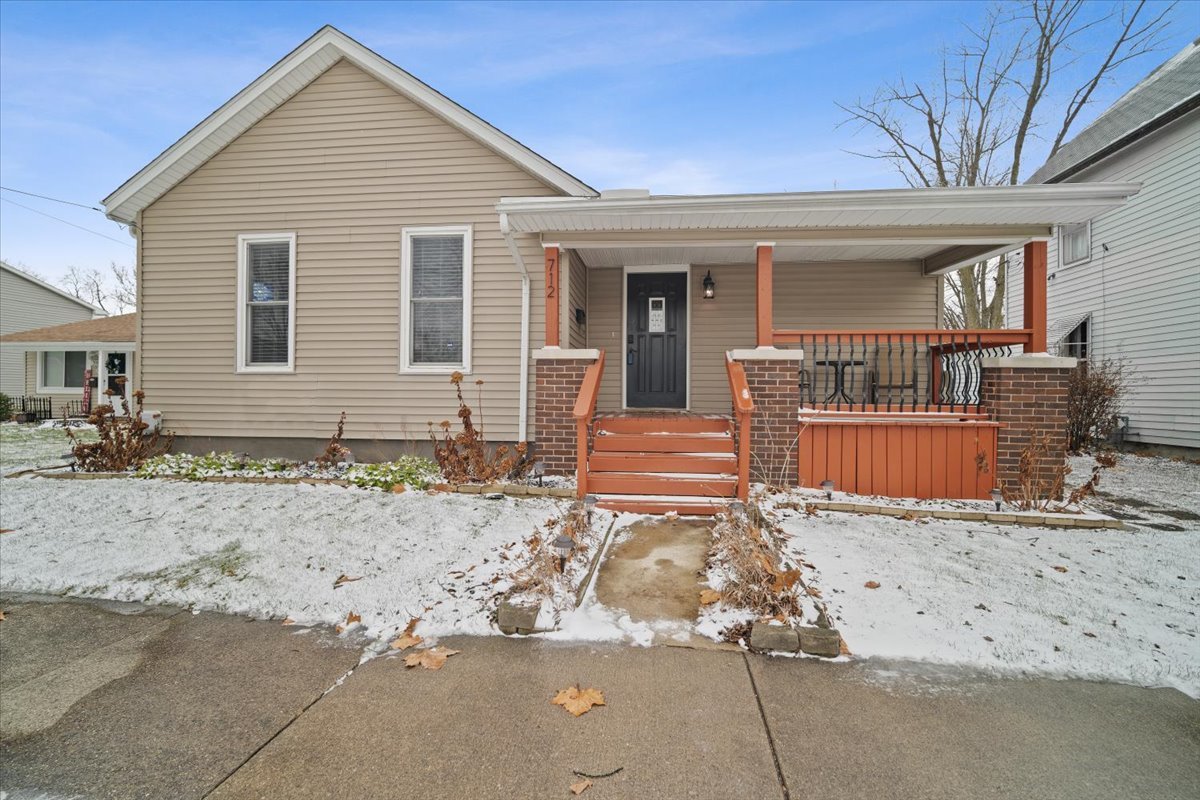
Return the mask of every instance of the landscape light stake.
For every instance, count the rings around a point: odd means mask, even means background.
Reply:
[[[598,499],[596,495],[590,494],[584,498],[584,506],[586,513],[587,520],[589,527],[592,523],[593,513],[596,507]]]
[[[995,488],[990,491],[990,495],[995,504],[996,511],[1000,511],[1002,506],[1003,496],[1001,489]]]
[[[534,464],[532,470],[533,475],[536,477],[539,488],[545,484],[543,480],[545,471],[545,464],[539,461]]]
[[[570,537],[564,534],[560,534],[553,541],[551,546],[559,558],[559,573],[564,572],[567,559],[571,554],[575,546],[574,540]]]
[[[835,488],[835,481],[828,479],[821,481],[820,487],[826,494],[827,500],[832,500],[832,494]]]

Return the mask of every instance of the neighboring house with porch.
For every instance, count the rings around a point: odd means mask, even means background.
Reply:
[[[1105,182],[1137,182],[1143,189],[1127,204],[1083,222],[1060,226],[1049,248],[1048,310],[1051,348],[1068,355],[1093,359],[1122,358],[1136,374],[1122,412],[1129,418],[1123,439],[1134,444],[1183,449],[1194,456],[1200,448],[1200,46],[1194,41],[1140,82],[1070,141],[1031,176],[1029,183],[1068,185]],[[1009,312],[1021,315],[1021,297],[1015,296]]]
[[[598,192],[345,35],[327,26],[315,34],[104,199],[107,214],[137,232],[139,384],[181,447],[312,457],[346,410],[346,440],[360,459],[395,455],[427,440],[427,424],[457,419],[451,375],[458,372],[491,442],[531,440],[550,472],[570,473],[616,508],[699,510],[745,491],[750,477],[810,486],[832,478],[839,489],[925,496],[980,497],[1015,467],[1018,447],[1043,428],[1061,442],[1069,359],[1008,354],[1045,352],[1045,250],[1056,225],[1080,223],[1123,204],[1139,187],[1120,184],[675,197],[634,190]],[[942,276],[965,263],[1020,248],[1032,270],[1023,323],[1011,331],[947,331],[942,324]]]
[[[21,354],[24,361],[23,388],[24,410],[33,411],[41,418],[69,416],[86,416],[90,409],[98,405],[111,402],[120,411],[119,395],[123,394],[129,401],[136,376],[134,364],[136,312],[32,329],[0,337],[0,346]],[[104,393],[106,389],[115,392],[112,401]]]
[[[5,262],[0,261],[0,337],[50,325],[88,320],[106,315],[102,310]],[[39,400],[47,398],[70,398],[82,390],[84,353],[61,349],[44,351],[40,356],[0,341],[0,391],[14,399],[17,409],[21,410],[23,397],[36,396]],[[45,382],[38,386],[28,384],[26,376],[39,370]]]

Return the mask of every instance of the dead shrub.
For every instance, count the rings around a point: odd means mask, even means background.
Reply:
[[[117,415],[111,401],[114,392],[107,389],[104,394],[110,398],[110,403],[101,405],[92,410],[87,422],[95,426],[98,436],[97,442],[83,442],[74,433],[64,417],[64,430],[72,444],[72,453],[79,468],[86,472],[120,472],[137,468],[148,459],[167,452],[173,442],[174,434],[161,435],[158,429],[147,435],[148,424],[142,421],[145,393],[140,390],[132,392],[136,405],[132,414],[127,400],[121,396],[122,413]]]
[[[441,421],[436,430],[433,423],[429,422],[429,433],[437,463],[446,481],[450,483],[485,483],[497,481],[522,479],[528,474],[537,459],[529,455],[527,442],[520,442],[513,449],[504,444],[492,449],[486,443],[483,431],[482,413],[478,426],[474,423],[472,410],[465,402],[462,391],[462,372],[453,372],[450,379],[455,388],[459,409],[457,413],[462,429],[456,434],[451,434],[452,424],[449,420]],[[478,404],[482,409],[482,380],[477,380]]]
[[[539,527],[523,542],[529,559],[511,572],[512,586],[511,590],[514,595],[549,597],[555,593],[555,586],[561,582],[562,574],[559,569],[559,558],[550,543],[559,535],[565,534],[575,542],[575,548],[572,553],[572,559],[587,554],[588,545],[583,534],[589,527],[587,514],[582,503],[577,501],[563,516],[547,520],[544,533]]]
[[[1132,372],[1124,361],[1119,359],[1105,359],[1092,362],[1084,362],[1072,375],[1068,384],[1067,415],[1068,449],[1074,454],[1106,443],[1117,428],[1119,411],[1132,379]]]
[[[339,463],[352,460],[353,456],[350,450],[342,444],[347,413],[343,410],[340,415],[335,432],[331,437],[324,450],[315,460],[316,465],[325,468],[333,468]]]
[[[1087,481],[1071,491],[1064,505],[1069,506],[1077,506],[1089,497],[1095,495],[1095,490],[1100,481],[1102,471],[1117,465],[1117,456],[1111,452],[1101,452],[1096,455],[1091,474]]]
[[[1003,487],[1002,492],[1004,500],[1022,511],[1046,511],[1052,503],[1061,499],[1064,491],[1065,480],[1070,470],[1063,453],[1051,445],[1052,437],[1048,432],[1039,432],[1032,435],[1030,443],[1023,448],[1019,457],[1017,483],[1015,487],[1010,485]]]
[[[715,539],[709,558],[728,574],[720,590],[721,600],[724,604],[749,610],[761,618],[793,619],[801,617],[800,591],[804,591],[800,569],[788,569],[772,540],[775,534],[771,523],[752,504],[748,504],[749,515],[743,516],[727,511],[720,516],[714,530]]]

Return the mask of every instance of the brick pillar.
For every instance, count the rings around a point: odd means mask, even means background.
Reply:
[[[778,350],[764,347],[761,351],[749,350],[733,351],[732,357],[743,365],[754,406],[751,422],[751,457],[750,462],[751,480],[787,486],[796,485],[798,472],[797,457],[798,416],[800,406],[800,355],[795,351]]]
[[[576,468],[576,431],[573,410],[585,372],[595,361],[597,356],[588,354],[595,351],[563,350],[548,348],[535,353],[535,401],[536,451],[545,467],[545,473],[551,475],[574,475]]]
[[[1044,460],[1036,477],[1039,482],[1052,482],[1057,469],[1066,459],[1067,394],[1069,381],[1077,363],[1076,359],[1051,357],[1042,355],[1019,356],[983,359],[980,391],[981,403],[993,420],[1003,424],[998,434],[996,483],[999,488],[1013,490],[1019,483],[1018,469],[1021,452],[1038,436],[1045,434],[1050,437],[1051,457]]]

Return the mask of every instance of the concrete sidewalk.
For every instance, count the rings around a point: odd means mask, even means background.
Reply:
[[[360,648],[323,630],[298,631],[275,623],[133,606],[4,596],[0,602],[9,617],[0,626],[0,787],[11,797],[327,798],[331,797],[566,798],[576,770],[594,774],[622,771],[594,781],[587,798],[1082,798],[1192,798],[1200,796],[1200,704],[1177,692],[1073,681],[998,680],[956,671],[824,662],[683,649],[569,645],[495,637],[445,641],[460,651],[441,671],[407,670],[399,658],[376,659],[356,669]],[[548,702],[556,690],[577,683],[603,689],[608,704],[576,719]]]

